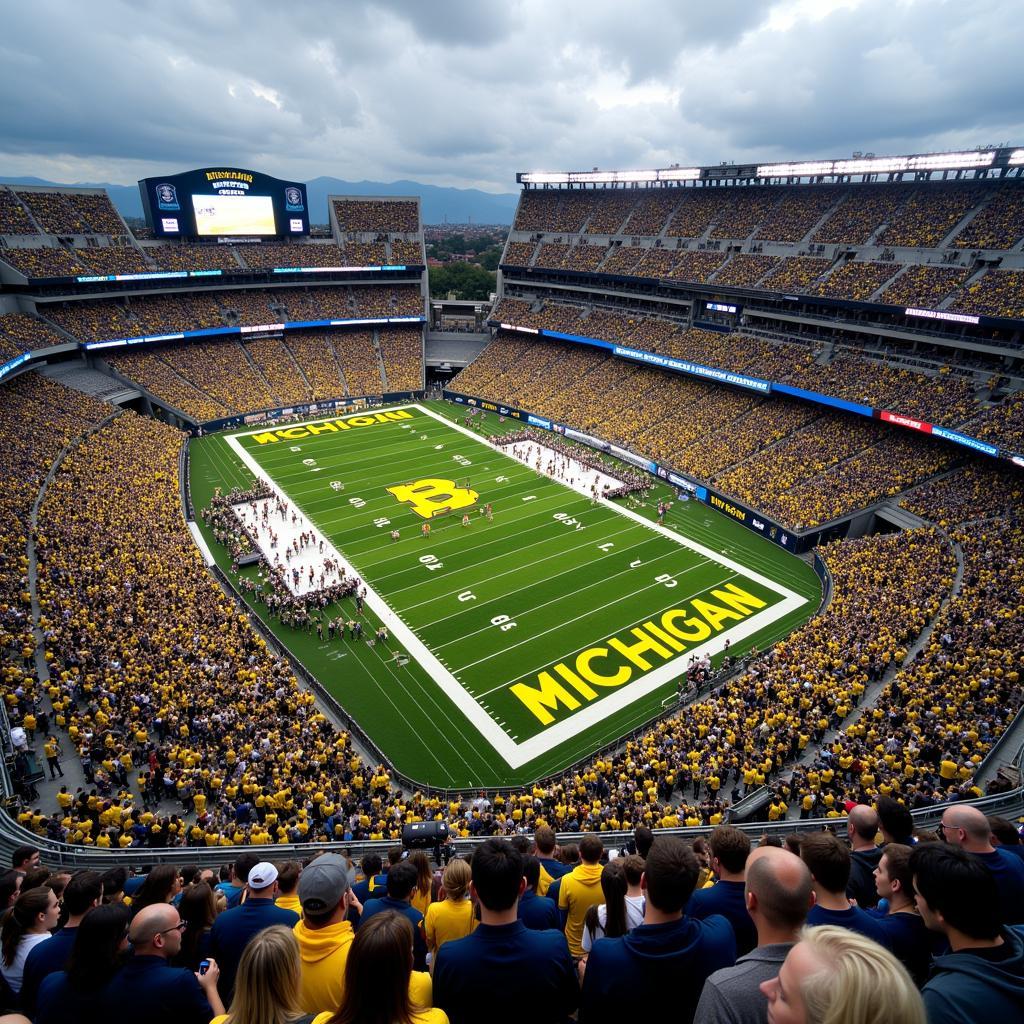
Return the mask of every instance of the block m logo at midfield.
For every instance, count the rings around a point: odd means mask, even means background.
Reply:
[[[409,483],[386,488],[398,501],[409,504],[417,515],[428,520],[443,513],[472,507],[477,501],[479,496],[477,492],[467,488],[459,487],[451,480],[436,478],[428,478]]]

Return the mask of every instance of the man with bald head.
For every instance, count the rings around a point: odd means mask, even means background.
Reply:
[[[851,871],[846,893],[849,898],[855,899],[860,907],[867,909],[877,906],[878,898],[874,876],[883,852],[875,843],[875,837],[879,827],[878,813],[872,807],[858,803],[848,810],[847,830],[851,851]]]
[[[949,806],[942,815],[941,832],[946,842],[957,845],[984,863],[989,869],[995,879],[999,895],[999,909],[1002,923],[1007,925],[1024,924],[1024,862],[991,844],[991,827],[985,815],[975,807],[966,804]]]
[[[201,976],[186,969],[170,967],[169,960],[180,951],[184,924],[177,909],[171,904],[154,904],[141,909],[130,924],[129,937],[135,953],[108,984],[103,994],[101,1019],[117,1020],[126,1013],[144,1017],[148,1024],[207,1024],[212,1018],[225,1012],[216,988],[219,970],[213,960],[206,975]]]
[[[734,966],[724,968],[712,974],[705,984],[694,1020],[696,1024],[763,1024],[767,1013],[767,999],[759,988],[762,982],[776,977],[789,951],[797,941],[813,899],[811,875],[803,861],[791,852],[777,847],[763,846],[751,852],[746,865],[745,892],[746,909],[756,928],[758,944],[753,951],[739,958]]]

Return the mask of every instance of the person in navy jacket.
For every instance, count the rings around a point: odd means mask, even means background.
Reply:
[[[451,1024],[520,1024],[525,1012],[533,1024],[563,1024],[579,1003],[579,988],[565,935],[559,930],[532,931],[518,917],[518,903],[527,885],[522,854],[508,842],[494,837],[476,848],[473,855],[471,893],[480,906],[480,923],[474,932],[461,939],[446,942],[438,952],[434,970],[433,1005],[445,1011]]]
[[[712,887],[695,891],[686,908],[687,915],[701,920],[716,914],[726,917],[732,926],[736,937],[738,955],[743,957],[757,946],[756,928],[747,910],[745,892],[745,867],[751,848],[750,838],[734,826],[720,825],[714,829],[708,839],[711,855],[711,867],[718,881]]]
[[[518,908],[518,917],[528,929],[541,931],[560,928],[560,916],[557,903],[538,894],[540,879],[541,865],[538,857],[528,856],[524,860],[524,876],[526,880],[526,887],[519,901]]]
[[[226,1012],[217,991],[219,969],[212,959],[208,972],[201,977],[185,968],[172,968],[168,961],[179,952],[184,925],[176,908],[168,904],[155,904],[142,909],[131,923],[129,938],[134,948],[134,954],[111,980],[101,995],[99,1020],[115,1020],[136,1014],[150,1024],[207,1024],[212,1018]]]
[[[728,919],[715,914],[699,921],[682,913],[695,888],[700,869],[691,847],[674,837],[658,837],[649,851],[641,884],[646,900],[644,923],[622,937],[598,939],[586,961],[579,1017],[580,1024],[599,1024],[626,1020],[691,1022],[706,979],[714,972],[736,961],[736,938]]]

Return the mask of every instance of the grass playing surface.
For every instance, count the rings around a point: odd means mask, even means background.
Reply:
[[[214,487],[248,486],[257,473],[299,510],[368,587],[366,626],[384,622],[392,635],[387,646],[349,640],[324,641],[271,620],[269,625],[362,726],[401,772],[432,787],[519,785],[558,770],[648,720],[671,695],[692,654],[711,653],[717,661],[727,638],[734,653],[775,641],[814,613],[821,591],[811,567],[696,502],[676,503],[663,528],[653,523],[655,502],[670,491],[656,487],[648,506],[633,510],[623,502],[593,501],[485,443],[484,439],[452,421],[466,411],[440,402],[413,406],[213,436],[192,442],[191,485],[196,510],[204,508]],[[463,509],[431,516],[438,506],[466,501],[471,525],[462,526]],[[484,427],[489,432],[522,428],[520,423],[499,424],[492,414]],[[327,614],[355,617],[348,598]],[[227,564],[224,549],[211,542],[215,557]],[[487,502],[494,508],[491,522],[479,512]],[[393,658],[396,650],[410,657],[406,665]]]

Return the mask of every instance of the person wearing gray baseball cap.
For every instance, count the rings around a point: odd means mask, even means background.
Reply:
[[[283,925],[291,929],[299,922],[299,914],[275,905],[278,872],[276,866],[268,862],[259,862],[248,873],[244,902],[218,916],[211,930],[211,954],[216,960],[221,970],[218,988],[225,1005],[229,1006],[233,994],[235,975],[244,950],[251,938],[264,928],[274,925]]]

